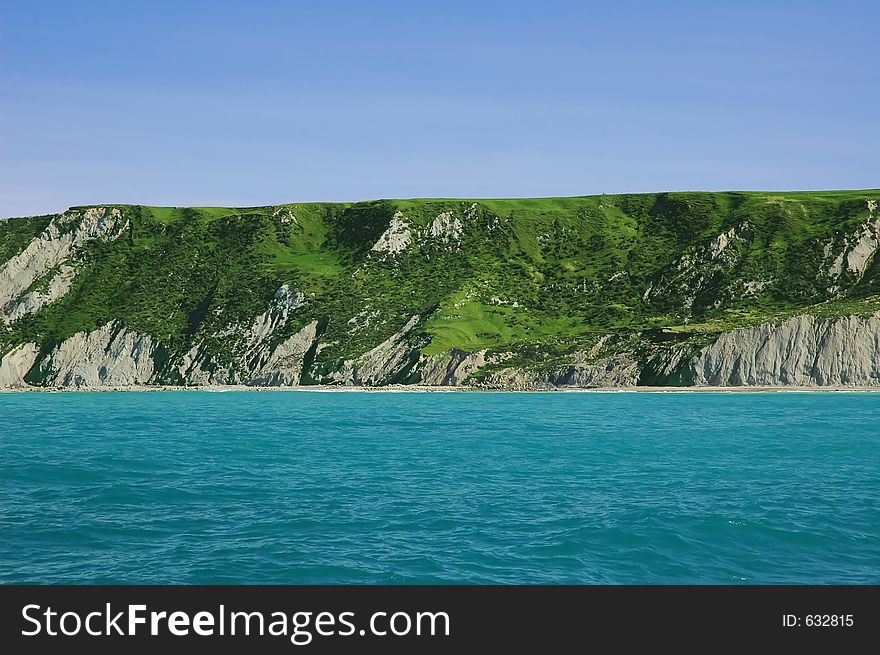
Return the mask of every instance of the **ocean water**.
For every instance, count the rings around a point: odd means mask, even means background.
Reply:
[[[880,393],[328,393],[295,391],[210,393],[193,391],[152,393],[0,393],[0,583],[880,583]]]

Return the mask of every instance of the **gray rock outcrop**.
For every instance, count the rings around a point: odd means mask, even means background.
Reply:
[[[251,386],[295,386],[300,384],[305,356],[313,346],[317,338],[317,321],[312,321],[295,334],[284,341],[273,350],[266,361],[244,379],[244,383]]]
[[[152,384],[155,371],[154,353],[155,344],[151,336],[129,331],[117,322],[110,322],[95,331],[77,333],[65,340],[36,363],[38,376],[46,386],[75,387],[129,386]]]
[[[531,370],[512,367],[490,373],[481,382],[481,386],[496,388],[517,389],[592,388],[631,387],[638,383],[639,375],[639,363],[628,352],[620,355],[606,357],[592,363],[573,363],[568,366],[546,370]]]
[[[875,315],[867,317],[851,316],[835,319],[825,319],[806,315],[794,317],[778,325],[767,324],[734,330],[722,334],[715,343],[704,348],[693,360],[694,379],[696,386],[875,386],[880,384],[880,317]]]
[[[345,360],[339,370],[330,374],[326,380],[331,383],[352,386],[374,386],[386,384],[405,367],[417,349],[410,341],[408,336],[420,320],[420,315],[413,315],[400,330],[356,360]]]
[[[471,353],[460,350],[454,349],[447,353],[430,356],[422,355],[419,361],[419,366],[422,384],[434,386],[459,386],[466,383],[469,377],[487,364],[486,349]]]
[[[392,217],[389,226],[372,247],[372,252],[386,253],[394,255],[404,251],[409,247],[412,242],[412,236],[409,223],[401,212],[397,211]]]
[[[13,349],[0,358],[0,388],[16,388],[26,386],[24,378],[33,366],[39,351],[37,345],[33,343],[25,343]]]
[[[413,382],[433,386],[470,386],[511,389],[608,388],[637,386],[647,367],[653,377],[667,382],[640,382],[644,384],[692,384],[696,386],[829,387],[880,386],[880,313],[873,315],[826,319],[813,316],[797,316],[778,324],[766,324],[723,332],[714,343],[695,351],[685,345],[641,350],[601,337],[592,348],[571,355],[555,366],[520,367],[513,353],[468,352],[457,350],[430,356],[419,353],[425,337],[414,330],[420,321],[418,314],[409,318],[402,328],[357,359],[340,362],[337,369],[326,372],[320,382],[352,386],[378,386],[394,382]],[[116,320],[94,330],[78,332],[42,354],[34,342],[16,346],[0,357],[0,388],[19,388],[34,384],[47,387],[99,388],[164,384],[203,385],[241,384],[255,386],[295,386],[301,384],[310,356],[320,345],[319,322],[313,320],[285,339],[277,336],[303,299],[296,289],[282,288],[268,310],[240,333],[247,347],[238,360],[220,366],[201,344],[177,355],[149,335],[130,330]]]
[[[52,220],[43,232],[26,246],[24,250],[0,266],[0,319],[7,324],[26,314],[34,312],[64,295],[70,288],[76,269],[68,263],[88,241],[101,238],[115,239],[122,233],[124,217],[117,208],[94,207],[82,212],[71,210]],[[57,272],[51,278],[46,289],[27,292],[35,283],[57,268]]]

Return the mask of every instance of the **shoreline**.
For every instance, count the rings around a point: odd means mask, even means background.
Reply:
[[[667,386],[593,387],[589,388],[569,387],[524,389],[504,388],[487,388],[464,386],[397,385],[375,386],[348,386],[326,385],[280,386],[220,385],[189,386],[167,385],[131,385],[127,386],[83,387],[0,387],[0,393],[106,393],[192,391],[206,393],[222,393],[235,391],[262,392],[359,393],[557,393],[763,393],[784,392],[789,393],[840,392],[880,392],[880,386],[693,386],[683,387]]]

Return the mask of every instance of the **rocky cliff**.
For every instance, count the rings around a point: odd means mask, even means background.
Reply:
[[[269,350],[263,344],[252,347],[238,368],[217,368],[199,351],[174,355],[148,335],[129,332],[120,323],[109,323],[91,332],[78,333],[42,354],[37,344],[27,342],[12,349],[0,359],[0,387],[121,387],[139,385],[215,385],[296,386],[309,379],[317,383],[356,386],[380,386],[391,383],[415,383],[431,386],[465,386],[500,389],[606,388],[638,386],[646,373],[653,370],[660,355],[636,350],[595,358],[583,350],[552,366],[537,368],[507,363],[514,353],[499,353],[453,351],[440,356],[423,356],[405,337],[418,317],[414,317],[404,328],[357,360],[347,360],[337,369],[323,377],[309,365],[306,354],[320,346],[315,321]],[[674,363],[674,386],[684,379],[696,386],[742,386],[861,387],[880,386],[880,314],[826,319],[802,315],[777,324],[766,324],[723,332],[715,342]]]
[[[533,201],[417,201],[200,211],[118,206],[75,208],[56,216],[0,220],[0,330],[0,388],[93,388],[143,385],[356,386],[407,384],[508,389],[588,388],[649,386],[877,386],[880,380],[879,217],[871,192],[836,192],[839,196],[670,194]]]
[[[702,349],[692,361],[695,384],[717,386],[759,385],[764,386],[874,386],[880,383],[880,314],[866,317],[851,316],[833,319],[823,319],[812,316],[798,316],[777,325],[768,324],[724,332],[713,344]]]

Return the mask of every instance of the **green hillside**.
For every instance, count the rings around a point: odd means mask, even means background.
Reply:
[[[224,338],[224,326],[247,323],[266,309],[282,283],[302,290],[306,302],[276,339],[291,335],[311,321],[318,320],[322,346],[314,356],[316,371],[365,352],[401,328],[413,314],[423,317],[415,332],[422,354],[450,351],[503,350],[540,361],[591,345],[599,336],[702,343],[724,330],[805,313],[832,315],[870,312],[880,307],[880,258],[861,263],[848,255],[880,215],[867,201],[880,199],[880,190],[863,191],[671,193],[530,199],[419,199],[345,203],[309,203],[247,208],[178,208],[114,205],[126,219],[123,236],[86,242],[76,260],[77,273],[68,292],[39,311],[12,321],[0,333],[0,354],[21,343],[52,344],[115,320],[138,332],[151,335],[172,351],[184,350],[197,339],[220,354],[231,347]],[[46,228],[53,216],[0,220],[0,264],[19,252]],[[398,213],[406,223],[411,242],[397,253],[371,250]],[[31,290],[48,283],[54,270],[33,284]]]

